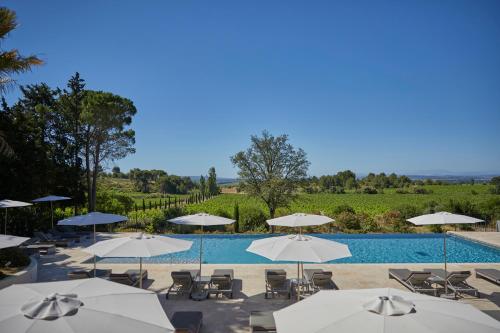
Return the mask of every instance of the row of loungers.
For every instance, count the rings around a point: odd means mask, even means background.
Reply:
[[[131,286],[137,286],[140,284],[140,280],[144,281],[148,279],[148,274],[147,270],[142,270],[142,277],[140,270],[134,269],[130,269],[123,273],[113,273],[111,269],[97,269],[95,272],[95,276],[107,279],[111,281]],[[86,271],[88,270],[78,270],[67,273],[70,279],[79,279],[90,278],[94,277],[94,270]]]
[[[395,279],[409,289],[414,292],[431,294],[437,296],[443,290],[445,286],[454,293],[455,297],[462,293],[472,294],[476,297],[479,297],[480,295],[477,289],[468,284],[466,280],[472,275],[470,271],[460,271],[448,272],[445,277],[445,273],[444,270],[436,269],[425,269],[422,271],[411,271],[407,269],[389,269],[389,278]]]
[[[184,294],[192,297],[195,292],[199,295],[200,291],[202,296],[197,298],[208,298],[212,295],[218,297],[223,295],[233,299],[234,273],[233,269],[216,269],[210,277],[209,281],[203,281],[203,285],[207,285],[207,288],[201,291],[196,289],[200,271],[198,270],[184,270],[171,272],[171,276],[173,281],[166,294],[166,298],[173,294],[176,295],[182,295]]]
[[[265,280],[266,284],[265,297],[266,298],[284,295],[290,298],[294,287],[290,279],[287,279],[286,271],[282,269],[265,269]],[[320,290],[335,290],[339,289],[332,279],[332,271],[325,271],[321,269],[304,269],[304,278],[306,290],[307,293],[314,293]]]

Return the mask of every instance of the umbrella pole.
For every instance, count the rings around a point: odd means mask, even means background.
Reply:
[[[199,269],[199,281],[201,281],[202,269],[202,257],[203,239],[203,233],[204,235],[203,225],[201,225],[201,230],[200,247],[200,252]]]
[[[298,260],[297,265],[297,301],[301,300],[300,299],[300,263]]]
[[[141,290],[142,288],[142,257],[140,257],[140,269],[139,280],[140,278],[139,284]]]
[[[4,233],[6,236],[7,221],[7,214],[8,210],[9,209],[5,208],[5,214],[4,229]]]
[[[94,253],[94,277],[96,277],[96,256]],[[94,223],[94,230],[93,234],[94,238],[94,245],[96,242],[96,226]]]
[[[53,219],[53,203],[54,202],[50,201],[51,213],[51,225],[52,229],[54,228]]]
[[[444,267],[445,275],[444,273],[445,285],[445,295],[448,294],[447,281],[447,260],[446,241],[446,232],[447,231],[443,230],[443,240],[444,258]]]

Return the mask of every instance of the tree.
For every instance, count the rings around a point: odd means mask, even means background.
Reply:
[[[10,87],[15,84],[15,79],[12,78],[12,75],[18,74],[29,71],[33,66],[42,65],[43,61],[33,55],[25,57],[21,56],[17,49],[14,49],[6,51],[0,51],[0,95],[4,95]],[[10,32],[17,27],[16,17],[16,13],[4,7],[0,7],[0,41],[4,40]],[[2,144],[0,140],[0,145]]]
[[[206,193],[206,184],[205,179],[203,175],[200,176],[199,185],[200,192],[204,198],[205,195]]]
[[[121,172],[120,167],[118,166],[114,166],[112,169],[112,173],[113,177],[117,178],[118,177],[120,176]]]
[[[240,216],[239,211],[239,207],[238,203],[235,203],[233,214],[233,218],[235,221],[234,225],[234,229],[235,233],[239,233],[239,220]]]
[[[207,185],[208,189],[208,193],[211,195],[216,195],[219,193],[219,189],[217,185],[217,181],[216,172],[214,167],[212,167],[210,169],[209,168]]]
[[[288,135],[281,135],[277,137],[272,136],[269,132],[263,131],[262,137],[254,136],[251,137],[251,146],[245,151],[241,151],[231,157],[232,163],[239,169],[238,174],[242,182],[240,182],[242,189],[251,195],[262,199],[268,207],[270,217],[274,219],[276,208],[286,206],[294,198],[295,191],[302,180],[305,179],[310,162],[307,160],[306,153],[301,149],[295,149],[288,141]]]
[[[133,145],[135,142],[135,132],[131,129],[127,129],[137,111],[131,100],[107,92],[97,91],[87,91],[83,103],[82,121],[84,125],[84,153],[87,185],[88,191],[88,199],[89,211],[95,211],[97,180],[97,176],[101,165],[108,161],[114,161],[135,152]]]

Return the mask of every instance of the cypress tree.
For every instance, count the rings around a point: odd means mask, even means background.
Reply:
[[[234,229],[235,233],[239,233],[239,206],[237,202],[234,207],[233,218],[235,221],[234,225]]]
[[[143,197],[142,202],[142,208],[143,206],[142,210],[145,211],[146,209],[145,199]]]

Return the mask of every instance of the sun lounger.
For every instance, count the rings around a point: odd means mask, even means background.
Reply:
[[[94,271],[93,269],[91,270],[78,270],[72,271],[68,273],[68,278],[71,279],[76,279],[93,278],[94,276]],[[112,271],[111,269],[97,269],[96,272],[96,277],[109,277]]]
[[[250,315],[250,325],[252,332],[277,332],[275,322],[273,315],[273,312],[269,311],[270,312],[256,311],[252,311]]]
[[[447,275],[445,277],[445,271],[442,269],[425,269],[433,275],[438,277],[442,280],[437,282],[444,286],[444,280],[446,280],[447,285],[448,289],[452,290],[456,296],[463,293],[471,293],[476,297],[480,297],[478,289],[473,287],[468,284],[466,280],[472,275],[471,271],[455,271],[447,272]]]
[[[172,317],[171,322],[175,329],[175,333],[199,333],[202,325],[203,313],[199,311],[179,311],[174,313]]]
[[[229,298],[233,298],[233,287],[234,273],[233,269],[216,269],[211,276],[210,281],[208,288],[208,298],[211,294],[215,294],[217,298],[218,295],[222,295],[227,294]]]
[[[265,269],[265,279],[266,285],[265,298],[268,298],[269,295],[274,298],[275,295],[285,294],[289,299],[291,296],[291,286],[290,282],[287,278],[286,273],[283,269]]]
[[[45,234],[51,236],[55,239],[64,239],[71,240],[75,242],[79,242],[83,240],[84,236],[79,235],[73,232],[62,232],[56,229],[51,229]]]
[[[193,271],[185,270],[183,271],[175,271],[171,273],[171,275],[173,282],[169,288],[166,294],[166,298],[168,299],[170,294],[177,294],[175,295],[187,294],[190,296],[195,284],[195,280],[198,275],[198,271]]]
[[[142,276],[140,276],[140,270],[132,269],[130,269],[123,273],[111,273],[109,276],[109,280],[115,282],[131,286],[135,286],[139,284],[141,279],[143,280],[143,281],[147,279],[148,275],[147,269],[142,271]]]
[[[413,292],[434,294],[432,295],[437,296],[437,289],[432,287],[432,282],[428,279],[433,275],[428,271],[411,271],[407,269],[389,269],[389,278],[395,279],[403,285]]]
[[[72,240],[62,239],[55,239],[52,237],[41,232],[34,232],[35,237],[36,237],[40,240],[39,244],[52,244],[56,246],[57,247],[67,247],[71,245],[72,244]]]
[[[494,283],[499,284],[500,284],[500,270],[494,269],[475,269],[476,275],[477,278],[482,278]]]
[[[321,290],[337,290],[338,288],[332,279],[332,271],[325,271],[321,269],[304,269],[304,276],[308,284],[314,293]]]

